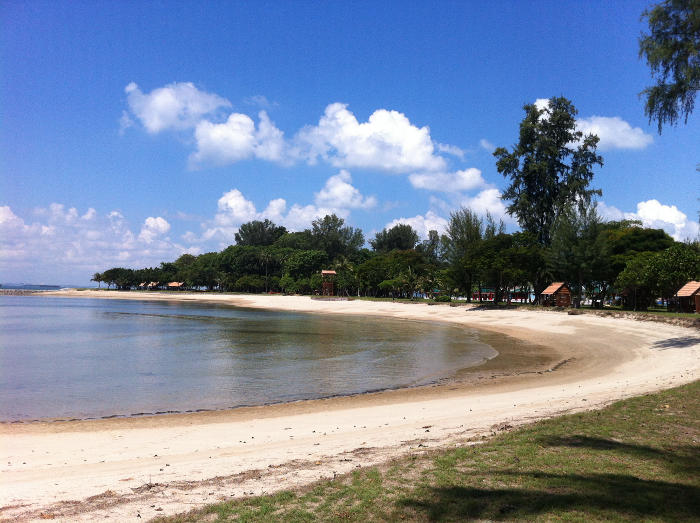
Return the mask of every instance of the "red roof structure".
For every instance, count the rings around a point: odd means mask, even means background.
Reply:
[[[540,294],[545,295],[551,295],[556,294],[556,292],[560,290],[563,285],[564,287],[565,283],[563,282],[555,282],[551,284]]]
[[[555,282],[550,285],[541,293],[542,299],[542,304],[546,306],[550,306],[569,307],[571,304],[571,292],[565,282]]]
[[[678,290],[676,294],[678,309],[679,311],[688,312],[693,312],[700,313],[700,282],[696,281],[690,281]]]
[[[700,289],[700,282],[696,281],[690,281],[678,290],[676,294],[677,297],[691,297],[697,294]]]

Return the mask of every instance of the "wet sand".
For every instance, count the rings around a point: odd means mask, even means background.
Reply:
[[[450,323],[480,330],[480,338],[498,350],[500,355],[479,367],[461,370],[455,378],[436,385],[317,400],[222,411],[86,421],[0,425],[0,518],[38,519],[43,512],[67,521],[109,519],[127,521],[180,512],[222,499],[294,487],[426,448],[445,447],[467,439],[490,434],[503,423],[513,426],[561,413],[600,407],[618,399],[694,381],[700,374],[700,333],[696,330],[656,323],[544,311],[484,310],[436,305],[359,301],[318,301],[304,297],[98,291],[58,291],[43,296],[202,301],[250,307],[330,314],[356,314]]]

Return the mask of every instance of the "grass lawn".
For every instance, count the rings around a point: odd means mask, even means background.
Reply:
[[[410,455],[380,467],[357,469],[354,473],[298,490],[216,504],[185,515],[159,520],[172,522],[215,521],[444,521],[482,520],[643,521],[700,521],[700,381],[683,387],[619,402],[603,410],[565,416],[536,423],[517,430],[502,432],[481,444],[466,442],[458,448]]]

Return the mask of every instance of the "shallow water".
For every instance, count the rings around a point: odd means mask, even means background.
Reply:
[[[203,409],[220,409],[349,394],[430,383],[453,375],[457,370],[478,364],[498,354],[490,346],[479,342],[475,332],[444,324],[351,316],[319,315],[257,310],[215,305],[151,301],[0,296],[0,421],[12,421],[45,418],[82,418]]]

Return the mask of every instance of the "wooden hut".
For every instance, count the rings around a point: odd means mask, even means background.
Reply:
[[[690,281],[678,290],[674,297],[676,297],[679,311],[686,312],[700,312],[700,282],[696,281]]]
[[[184,282],[169,282],[167,285],[168,290],[182,290],[184,287]]]
[[[542,304],[546,306],[552,306],[567,307],[571,306],[571,292],[568,286],[563,282],[554,282],[541,293],[542,299]]]
[[[334,296],[334,280],[337,273],[333,270],[321,270],[322,280],[322,296]]]

